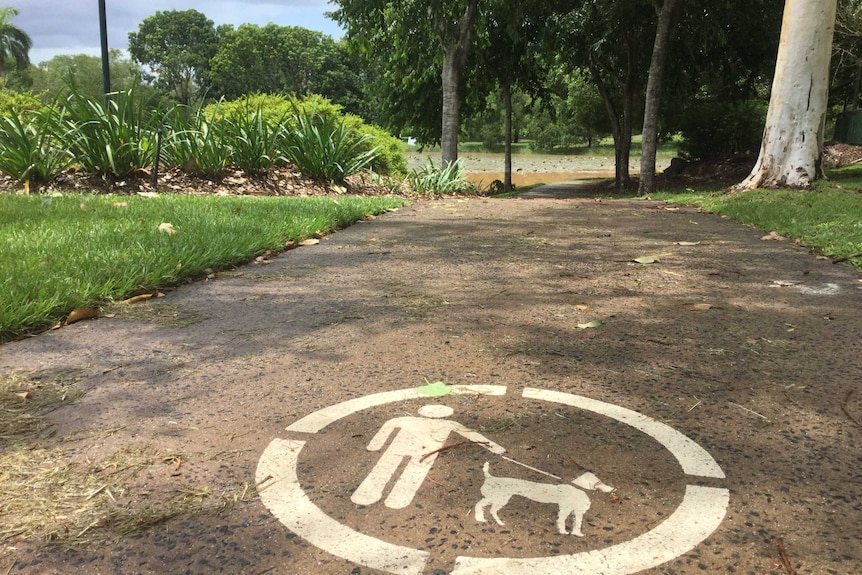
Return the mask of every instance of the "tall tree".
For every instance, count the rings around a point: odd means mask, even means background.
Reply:
[[[152,69],[155,75],[155,85],[169,92],[182,104],[191,104],[209,84],[209,64],[217,49],[219,38],[212,21],[198,11],[191,9],[183,11],[160,11],[145,19],[139,26],[139,31],[129,33],[129,52],[137,62]]]
[[[431,69],[441,70],[437,81],[441,88],[439,136],[443,165],[457,160],[457,146],[465,71],[473,37],[474,27],[479,16],[479,0],[460,0],[449,2],[420,3],[407,0],[335,0],[339,8],[330,15],[346,27],[348,40],[370,61],[377,60],[379,67],[399,71],[398,78],[387,76],[393,89],[400,84],[402,92],[409,92],[420,96],[424,101],[428,94],[427,72]],[[426,116],[434,110],[426,107],[423,112]],[[423,61],[428,62],[430,66],[423,66]]]
[[[20,13],[17,9],[10,7],[0,8],[0,79],[5,79],[10,67],[21,70],[25,69],[30,65],[29,52],[32,47],[32,41],[28,34],[11,23],[11,19]]]
[[[69,83],[73,84],[79,93],[98,98],[104,96],[103,92],[100,57],[83,54],[75,55],[59,55],[30,69],[31,88],[34,92],[44,94],[44,99],[49,101],[59,95],[68,92]],[[109,52],[109,60],[112,73],[112,90],[128,90],[139,80],[142,72],[139,66],[129,59],[123,57],[121,51],[114,49]]]
[[[655,180],[656,155],[658,142],[659,116],[662,88],[671,36],[671,24],[675,14],[683,0],[653,0],[657,16],[657,25],[646,90],[645,101],[644,121],[642,133],[642,145],[638,194],[643,196],[654,192]]]
[[[737,188],[744,189],[782,187],[807,188],[822,174],[823,131],[828,99],[829,67],[836,14],[837,0],[786,0],[777,60],[765,130],[759,157],[751,173]]]

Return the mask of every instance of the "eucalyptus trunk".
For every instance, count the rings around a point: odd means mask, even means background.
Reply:
[[[449,30],[443,16],[437,17],[435,24],[442,41],[444,54],[442,77],[442,119],[441,144],[442,164],[444,168],[458,159],[458,134],[460,127],[460,89],[470,47],[472,32],[478,13],[478,0],[469,0],[463,14],[453,30]]]
[[[828,102],[829,68],[837,5],[837,0],[786,0],[777,60],[771,96],[759,158],[751,173],[736,189],[773,188],[781,187],[808,188],[822,173],[823,134]]]

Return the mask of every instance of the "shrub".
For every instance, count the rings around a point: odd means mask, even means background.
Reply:
[[[70,151],[60,136],[62,129],[62,112],[53,107],[46,107],[33,112],[20,112],[13,107],[5,117],[0,118],[0,171],[20,181],[46,182],[52,180],[70,165],[72,158]]]
[[[14,113],[19,114],[27,112],[36,111],[42,109],[43,105],[39,96],[30,92],[20,92],[0,87],[0,117],[8,117]]]
[[[284,151],[286,158],[295,164],[301,173],[311,178],[333,182],[343,182],[345,178],[362,170],[371,164],[376,154],[376,148],[368,150],[366,143],[370,136],[357,136],[345,118],[318,114],[314,108],[307,110],[299,109],[292,115],[285,133],[286,146]]]
[[[169,111],[164,120],[168,132],[164,145],[162,157],[168,167],[177,167],[190,174],[210,178],[216,178],[224,172],[230,163],[232,148],[224,139],[226,119],[217,110],[209,117],[202,108],[193,113],[190,107],[176,106]]]
[[[687,159],[712,159],[732,156],[756,154],[759,148],[765,123],[767,104],[757,99],[738,102],[697,101],[683,112],[680,122],[680,131],[683,137],[683,141],[680,146],[680,152]]]
[[[150,166],[154,159],[155,127],[145,114],[143,102],[138,96],[134,86],[128,90],[114,93],[105,98],[97,98],[83,94],[71,85],[66,105],[67,126],[65,130],[68,146],[78,163],[84,171],[92,174],[124,177]]]
[[[478,193],[479,191],[476,186],[465,179],[462,174],[463,167],[460,159],[453,162],[444,168],[438,167],[429,159],[428,164],[420,170],[415,170],[408,175],[409,182],[414,191],[423,195],[434,195],[464,193]]]

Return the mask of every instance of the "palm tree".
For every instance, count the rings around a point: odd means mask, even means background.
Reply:
[[[5,80],[9,64],[14,61],[14,67],[20,70],[30,65],[29,52],[32,46],[32,41],[28,35],[9,21],[20,13],[17,9],[10,7],[2,7],[0,11],[0,79]]]

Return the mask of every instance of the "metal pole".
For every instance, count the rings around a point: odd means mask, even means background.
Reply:
[[[102,67],[103,87],[103,91],[107,96],[111,91],[108,43],[107,31],[106,8],[106,0],[99,0],[99,11],[100,27],[101,47]]]

